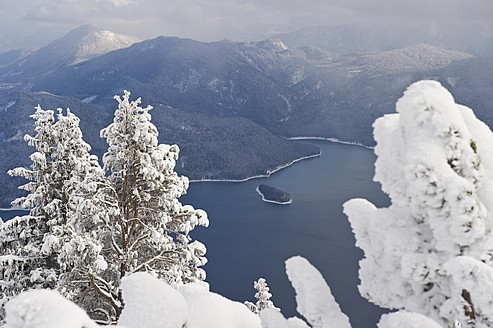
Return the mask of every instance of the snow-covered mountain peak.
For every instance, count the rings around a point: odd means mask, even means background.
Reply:
[[[272,39],[274,40],[266,40],[260,41],[256,43],[258,47],[269,50],[282,51],[287,50],[288,48],[282,41],[277,39]]]
[[[68,65],[78,63],[104,54],[116,50],[128,47],[134,43],[139,41],[137,38],[129,36],[117,34],[111,31],[99,29],[90,25],[84,25],[73,30],[63,37],[49,44],[46,48],[56,49],[72,57],[70,62],[65,63]]]
[[[128,47],[139,40],[133,37],[117,34],[110,31],[104,30],[88,25],[83,25],[71,31],[64,36],[37,50],[26,56],[18,56],[12,61],[8,62],[4,65],[0,62],[0,78],[7,79],[13,81],[24,81],[31,77],[50,73],[50,72],[100,56],[112,51]]]

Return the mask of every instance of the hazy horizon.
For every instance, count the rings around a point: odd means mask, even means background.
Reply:
[[[386,24],[400,26],[412,26],[419,23],[464,25],[473,23],[482,24],[486,33],[493,34],[493,0],[476,0],[472,2],[464,0],[419,0],[414,2],[385,0],[375,0],[370,3],[366,0],[340,1],[307,0],[302,4],[292,0],[274,0],[267,2],[256,0],[249,1],[233,0],[185,0],[178,2],[155,0],[89,0],[82,3],[72,0],[28,0],[20,2],[11,2],[0,0],[2,8],[0,15],[0,52],[16,49],[41,47],[82,25],[88,24],[117,33],[134,36],[142,40],[164,35],[190,38],[200,41],[215,41],[225,39],[243,41],[264,39],[274,34],[293,31],[310,26],[331,26],[345,24]]]

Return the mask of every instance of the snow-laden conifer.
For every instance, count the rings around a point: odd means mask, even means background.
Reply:
[[[101,322],[116,322],[124,306],[120,285],[121,279],[128,274],[141,271],[147,271],[172,284],[181,284],[205,279],[205,272],[200,267],[206,263],[204,245],[191,239],[188,233],[198,225],[208,226],[206,212],[182,205],[177,199],[188,189],[188,179],[177,175],[173,170],[179,151],[177,146],[158,144],[156,127],[150,122],[149,107],[144,109],[139,106],[140,100],[129,102],[129,93],[125,92],[123,99],[116,97],[119,103],[114,122],[101,132],[110,147],[103,159],[107,173],[100,167],[97,157],[89,155],[90,146],[82,140],[78,118],[68,110],[65,116],[60,109],[55,120],[54,111],[44,111],[38,106],[33,117],[36,121],[36,135],[25,140],[37,150],[31,156],[32,164],[30,168],[15,168],[9,174],[26,178],[31,181],[20,188],[28,190],[28,195],[18,199],[12,204],[30,209],[30,214],[2,224],[0,231],[0,263],[4,264],[2,271],[0,289],[4,300],[27,289],[41,287],[56,288],[88,312],[90,316]]]
[[[58,278],[62,272],[70,270],[58,255],[67,231],[66,227],[73,187],[85,176],[84,162],[89,156],[90,146],[83,141],[78,118],[68,110],[65,116],[59,108],[56,121],[52,110],[42,110],[39,105],[32,117],[35,121],[36,136],[25,135],[25,139],[36,151],[29,157],[32,161],[30,168],[18,168],[8,171],[10,175],[23,177],[31,181],[19,188],[29,191],[26,196],[16,199],[13,204],[30,210],[29,215],[18,217],[2,224],[0,231],[0,260],[4,263],[0,288],[3,297],[7,298],[30,288],[56,288]]]
[[[122,304],[118,294],[118,285],[114,286],[113,281],[119,281],[118,271],[113,272],[107,262],[112,255],[108,251],[113,236],[111,231],[106,228],[113,219],[119,212],[116,200],[116,193],[109,182],[99,164],[96,156],[90,156],[84,163],[86,173],[83,179],[73,186],[69,211],[69,218],[65,227],[66,231],[64,238],[60,241],[59,254],[59,262],[63,273],[60,277],[57,287],[66,297],[72,300],[87,311],[90,316],[101,321],[111,321],[115,316],[115,308],[120,309]]]
[[[259,278],[258,281],[254,281],[254,287],[257,291],[254,296],[258,300],[255,304],[251,302],[246,301],[244,304],[254,313],[259,314],[263,310],[267,308],[275,308],[274,304],[270,299],[273,295],[269,292],[269,288],[264,278]]]
[[[120,288],[120,279],[129,274],[141,271],[147,271],[172,284],[177,284],[205,280],[205,271],[201,268],[206,262],[205,254],[206,248],[201,242],[191,240],[189,233],[196,225],[208,226],[208,220],[205,212],[180,203],[178,198],[186,193],[189,183],[187,178],[178,176],[174,169],[179,150],[177,145],[158,144],[158,131],[150,121],[149,106],[145,108],[140,107],[140,100],[129,101],[130,92],[125,91],[123,97],[115,96],[118,104],[113,123],[101,131],[101,135],[108,142],[108,151],[103,155],[104,168],[108,176],[108,184],[95,190],[97,206],[108,207],[105,215],[97,215],[93,223],[97,225],[96,232],[87,230],[87,233],[99,234],[103,244],[97,247],[93,255],[99,254],[89,267],[91,272],[90,283],[92,288],[106,304],[102,304],[99,310],[107,313],[112,320],[117,319],[123,307]],[[84,202],[87,206],[92,207],[95,202]]]
[[[361,294],[380,306],[424,314],[445,325],[458,321],[465,327],[492,327],[493,323],[493,158],[491,150],[493,135],[489,128],[477,119],[469,108],[456,104],[451,94],[435,81],[422,81],[411,85],[397,104],[397,114],[386,115],[375,122],[374,133],[377,144],[375,151],[378,157],[375,166],[375,180],[381,183],[383,191],[389,194],[392,204],[389,208],[378,209],[366,200],[354,199],[344,204],[344,211],[348,215],[357,240],[356,245],[365,251],[365,258],[360,262]]]

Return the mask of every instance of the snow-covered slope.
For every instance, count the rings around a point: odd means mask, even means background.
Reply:
[[[315,146],[286,140],[271,133],[266,129],[244,118],[238,117],[212,117],[159,104],[154,104],[154,109],[150,112],[160,133],[160,143],[177,144],[181,148],[176,170],[194,180],[204,179],[230,179],[239,180],[253,176],[264,175],[276,168],[300,158],[319,154],[319,149]],[[92,147],[92,153],[101,157],[108,147],[104,140],[100,138],[100,130],[111,122],[114,110],[117,106],[116,102],[105,107],[92,103],[85,103],[72,98],[57,96],[44,92],[15,92],[11,94],[0,91],[0,158],[6,159],[0,162],[0,185],[5,186],[0,192],[0,207],[8,207],[11,201],[21,194],[17,187],[25,182],[21,179],[8,176],[7,171],[15,167],[29,165],[29,156],[33,150],[23,139],[24,134],[34,134],[34,121],[29,117],[34,111],[33,107],[39,104],[45,109],[68,108],[80,118],[80,125],[85,139]]]
[[[458,90],[467,87],[467,92],[459,100],[466,105],[474,106],[478,112],[484,113],[490,108],[486,93],[470,90],[469,85],[490,85],[493,63],[480,63],[480,74],[469,74],[477,65],[473,63],[466,69],[459,65],[477,59],[468,54],[424,44],[420,44],[390,51],[365,54],[338,55],[316,47],[292,48],[284,49],[283,43],[272,41],[242,43],[225,41],[206,43],[170,37],[159,37],[152,40],[147,40],[75,65],[68,66],[46,75],[34,78],[22,85],[34,91],[47,91],[54,94],[72,97],[104,106],[113,102],[112,96],[120,90],[127,89],[153,104],[160,103],[208,115],[231,116],[241,116],[251,120],[277,134],[289,137],[308,136],[329,137],[371,145],[373,141],[370,125],[376,118],[393,110],[395,102],[408,84],[421,79],[438,78],[454,84]],[[442,70],[454,64],[454,69],[447,69],[447,75]]]
[[[468,59],[474,56],[470,54],[457,51],[452,51],[422,43],[417,45],[411,46],[405,48],[370,54],[366,54],[361,56],[352,63],[359,68],[375,74],[394,74],[398,73],[422,71],[442,68],[454,61]]]
[[[12,65],[0,69],[0,133],[0,142],[22,142],[22,134],[30,131],[24,124],[31,124],[29,114],[38,103],[47,108],[68,107],[75,110],[88,103],[106,110],[91,110],[86,113],[108,113],[114,106],[113,96],[125,88],[156,108],[153,114],[166,143],[179,143],[182,150],[180,173],[195,179],[241,179],[266,172],[295,159],[313,154],[313,150],[295,149],[271,134],[286,137],[324,137],[373,145],[371,125],[376,118],[393,111],[396,101],[410,83],[423,79],[437,79],[451,90],[459,103],[475,108],[481,119],[493,127],[491,82],[493,78],[493,58],[472,57],[468,54],[423,44],[381,52],[345,55],[335,54],[316,47],[291,48],[278,41],[246,42],[201,42],[171,37],[158,37],[75,64],[70,64],[96,55],[96,50],[108,51],[116,38],[110,33],[86,26],[78,29]],[[88,114],[88,128],[82,127],[88,142],[97,149],[98,141],[89,140],[92,134],[99,140],[99,129],[103,127],[103,122]],[[39,94],[22,103],[15,95],[18,90],[49,93],[65,97],[63,101],[55,97],[38,102]],[[13,120],[9,120],[21,106],[28,106]],[[74,104],[67,106],[66,99],[73,99]],[[11,154],[10,148],[4,148],[2,153]],[[164,110],[168,105],[178,110]],[[213,125],[214,134],[207,133]],[[206,141],[211,148],[204,147]]]
[[[265,41],[260,41],[256,43],[257,46],[264,49],[279,51],[287,50],[288,48],[282,41],[278,40],[263,40]]]
[[[71,31],[63,37],[54,41],[25,57],[9,65],[0,71],[0,77],[3,79],[8,79],[12,81],[21,81],[23,82],[33,76],[50,72],[60,68],[91,59],[109,52],[127,47],[139,40],[134,37],[116,34],[110,31],[104,30],[88,25],[84,25]]]
[[[54,50],[60,51],[72,57],[73,58],[67,58],[67,64],[73,64],[88,60],[115,50],[125,48],[140,40],[133,37],[114,33],[108,30],[99,29],[89,25],[85,25],[73,30],[64,37],[55,41],[48,46]]]

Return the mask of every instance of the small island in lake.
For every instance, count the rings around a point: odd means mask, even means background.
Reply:
[[[261,184],[256,189],[258,193],[262,196],[262,200],[266,202],[267,202],[284,205],[291,204],[292,200],[289,194],[284,191],[281,190],[274,187],[263,184]]]

